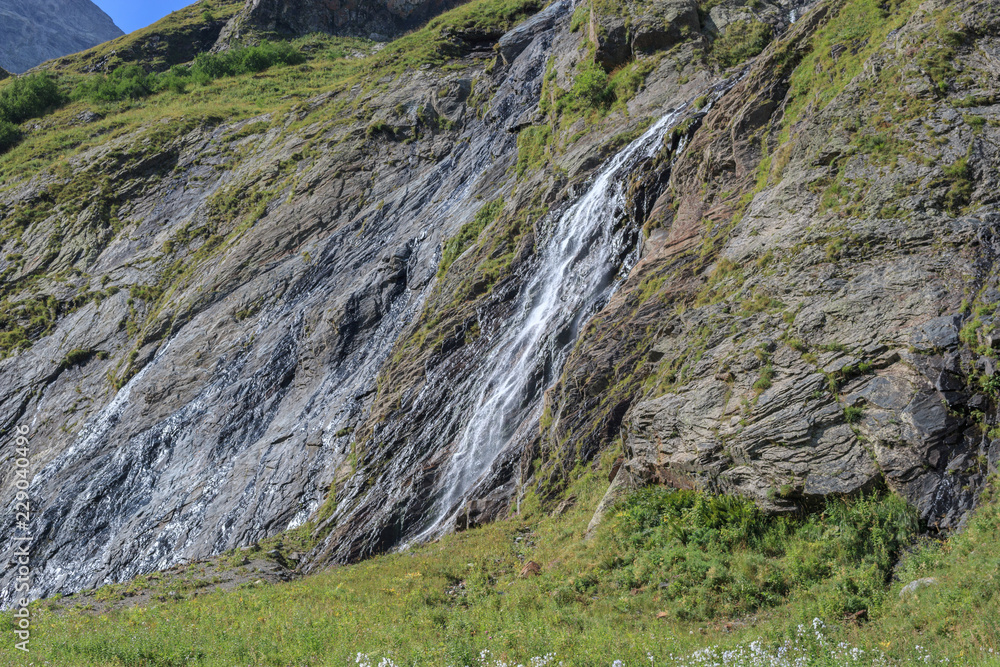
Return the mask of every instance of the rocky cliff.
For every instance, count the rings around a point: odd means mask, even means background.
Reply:
[[[372,55],[315,48],[308,64],[216,90],[217,94],[163,92],[154,120],[139,106],[102,119],[77,103],[44,120],[22,145],[0,158],[4,299],[0,429],[31,428],[36,596],[94,586],[249,544],[291,528],[308,535],[310,567],[350,560],[502,516],[529,495],[549,502],[601,451],[622,451],[613,491],[647,481],[747,495],[772,512],[802,511],[824,497],[888,487],[916,506],[931,529],[958,526],[997,459],[994,310],[997,300],[994,229],[996,16],[990,3],[823,1],[818,3],[564,2],[499,7],[476,0]],[[292,5],[251,2],[240,16],[271,16],[270,30]],[[65,130],[80,133],[80,144],[54,157],[46,137]],[[0,488],[12,489],[14,451],[7,443],[2,454]]]
[[[318,31],[339,35],[349,35],[384,41],[419,27],[438,14],[461,3],[457,0],[390,1],[380,0],[359,2],[352,0],[341,2],[325,0],[248,0],[246,6],[227,26],[220,42],[225,45],[245,39],[250,35],[276,37],[300,36]]]
[[[1,0],[0,5],[0,66],[14,73],[21,73],[45,61],[84,50],[124,34],[104,12],[89,0]]]

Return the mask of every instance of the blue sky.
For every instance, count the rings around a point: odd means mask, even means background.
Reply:
[[[170,13],[195,2],[194,0],[93,0],[103,11],[109,15],[122,30],[128,33],[151,24]]]

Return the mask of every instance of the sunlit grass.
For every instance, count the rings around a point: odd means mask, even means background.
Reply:
[[[530,497],[522,515],[409,551],[333,569],[286,584],[246,586],[232,593],[208,593],[180,601],[96,615],[86,611],[52,613],[39,603],[34,610],[32,645],[34,664],[71,665],[350,665],[360,652],[379,660],[388,656],[398,665],[473,665],[487,649],[490,662],[526,663],[533,657],[553,654],[566,665],[609,665],[616,659],[628,665],[656,664],[703,664],[688,658],[707,645],[751,654],[751,641],[768,650],[801,637],[800,625],[812,629],[817,605],[797,598],[766,611],[698,622],[677,620],[676,605],[699,605],[698,599],[668,601],[657,586],[634,590],[616,587],[616,548],[607,531],[590,541],[582,538],[591,515],[606,487],[607,458],[601,470],[588,472],[571,487],[577,504],[562,516],[548,516]],[[824,644],[799,643],[817,657],[808,664],[917,664],[930,654],[933,663],[947,657],[956,664],[977,664],[997,648],[998,596],[992,582],[1000,560],[998,509],[992,502],[981,509],[967,532],[943,546],[933,546],[904,562],[905,579],[886,589],[890,603],[874,611],[871,623],[852,624],[835,617],[822,619]],[[900,602],[897,590],[912,576],[936,576],[941,584]],[[870,661],[847,663],[827,656],[852,650]],[[541,575],[521,577],[522,567],[529,559],[541,565]],[[18,656],[2,652],[1,664],[21,664]],[[872,663],[874,655],[884,655],[885,663]]]

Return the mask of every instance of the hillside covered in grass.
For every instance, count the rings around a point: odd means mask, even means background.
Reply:
[[[214,592],[197,577],[206,564],[194,564],[183,578],[170,573],[141,582],[35,604],[34,660],[67,665],[333,665],[354,664],[479,665],[520,664],[609,665],[618,659],[627,665],[769,664],[847,665],[852,664],[993,664],[998,645],[995,588],[988,585],[997,575],[997,507],[988,499],[963,534],[948,541],[913,543],[916,525],[897,501],[876,497],[832,505],[805,519],[766,519],[746,503],[664,490],[646,490],[624,500],[591,539],[582,539],[593,510],[606,487],[607,465],[582,477],[571,489],[576,499],[571,508],[556,516],[525,506],[520,516],[404,552],[277,584],[251,580],[228,592]],[[901,596],[903,584],[927,577],[937,583]],[[221,560],[235,571],[248,551]],[[153,591],[152,603],[133,605],[146,588]]]

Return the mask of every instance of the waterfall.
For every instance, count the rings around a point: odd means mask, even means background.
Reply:
[[[653,158],[661,149],[666,135],[684,118],[688,103],[666,113],[640,136],[608,161],[594,179],[586,192],[557,219],[541,252],[537,268],[519,297],[516,320],[503,330],[486,360],[475,406],[452,457],[438,483],[436,496],[426,525],[413,542],[423,541],[444,533],[466,497],[521,429],[536,427],[540,414],[542,393],[558,379],[565,359],[585,322],[603,306],[637,258],[634,230],[618,224],[625,201],[626,179],[640,162]]]

